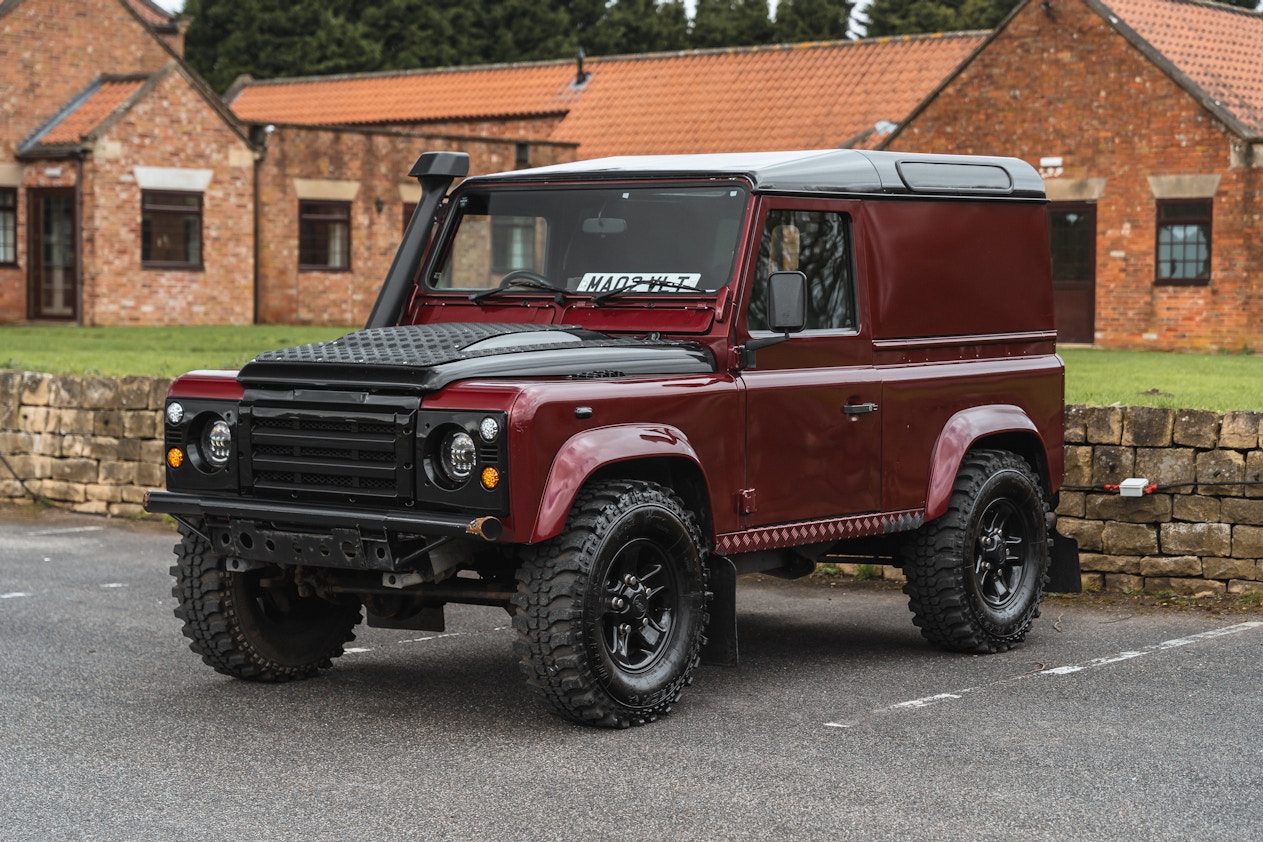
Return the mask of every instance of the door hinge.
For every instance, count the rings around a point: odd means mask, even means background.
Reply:
[[[746,515],[755,513],[757,511],[756,494],[755,489],[744,489],[739,492],[738,506],[740,514]]]

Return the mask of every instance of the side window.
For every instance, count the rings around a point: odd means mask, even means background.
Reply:
[[[800,270],[806,275],[809,288],[807,330],[832,330],[855,329],[857,325],[848,218],[842,213],[826,211],[801,211],[777,209],[768,212],[763,232],[748,316],[748,329],[753,330],[768,330],[765,312],[767,281],[772,272]]]
[[[202,196],[198,193],[142,190],[142,265],[149,267],[172,267],[199,268],[202,263]]]
[[[350,269],[350,204],[346,202],[316,201],[299,201],[299,269],[313,271],[343,271]]]
[[[1157,207],[1157,242],[1155,284],[1184,284],[1197,285],[1210,283],[1212,199],[1198,200],[1159,200]]]

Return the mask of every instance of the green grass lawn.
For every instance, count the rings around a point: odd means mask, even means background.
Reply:
[[[263,325],[258,326],[210,327],[201,326],[93,328],[69,326],[0,326],[0,368],[39,371],[60,374],[74,374],[175,376],[193,369],[237,368],[263,351],[337,338],[355,328]]]
[[[1084,348],[1067,348],[1060,351],[1066,365],[1066,403],[1208,409],[1213,410],[1263,410],[1263,355],[1211,354],[1187,354],[1160,352],[1103,350]]]
[[[236,368],[262,351],[336,338],[354,329],[349,327],[265,326],[233,327],[165,327],[97,328],[33,326],[0,326],[0,368],[75,374],[174,376],[196,368]],[[1229,410],[1263,410],[1263,355],[1202,355],[1139,351],[1112,351],[1084,348],[1068,348],[1061,351],[1067,367],[1067,403],[1110,404]]]

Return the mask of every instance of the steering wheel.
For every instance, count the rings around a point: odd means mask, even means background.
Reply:
[[[503,276],[499,284],[500,289],[515,285],[559,291],[546,277],[527,269],[515,269]]]

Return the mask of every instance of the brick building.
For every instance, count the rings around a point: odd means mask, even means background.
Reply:
[[[258,206],[258,320],[263,322],[356,325],[365,323],[400,242],[405,224],[420,198],[420,185],[406,175],[422,151],[460,150],[471,155],[471,172],[493,172],[513,168],[518,154],[538,165],[574,160],[575,145],[543,141],[520,141],[465,135],[442,135],[390,128],[319,128],[273,124],[253,127],[260,151]]]
[[[994,31],[967,64],[949,78],[884,144],[889,149],[1016,155],[1041,166],[1052,203],[1050,213],[1059,328],[1063,341],[1094,342],[1103,346],[1199,350],[1263,350],[1263,14],[1196,0],[1028,0]]]
[[[0,321],[59,320],[93,325],[249,322],[252,317],[253,208],[253,151],[245,134],[219,99],[179,59],[183,29],[159,8],[143,0],[5,0],[0,6],[0,185]]]
[[[560,61],[394,73],[239,82],[224,97],[264,148],[260,169],[259,315],[262,320],[351,324],[364,322],[392,258],[405,219],[419,196],[418,186],[404,177],[420,149],[458,149],[471,153],[471,172],[481,173],[609,155],[807,148],[876,144],[983,41],[984,32],[949,35],[601,58],[584,63]]]

